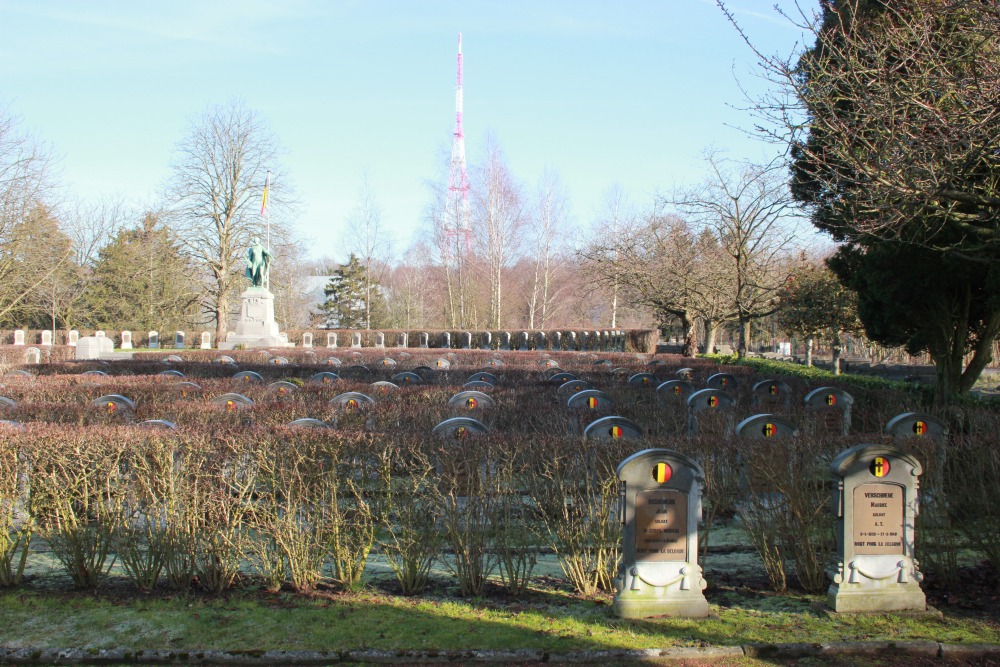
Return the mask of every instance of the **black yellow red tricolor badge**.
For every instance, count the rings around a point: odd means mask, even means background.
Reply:
[[[878,478],[886,476],[890,470],[890,460],[884,457],[876,456],[870,464],[869,469],[872,475]]]
[[[837,398],[835,394],[828,394],[825,399],[827,405],[832,406],[836,404],[837,400]]]
[[[670,480],[672,473],[671,467],[666,462],[660,462],[655,465],[652,470],[652,478],[658,483],[665,483]]]
[[[473,397],[469,397],[466,401],[466,407],[470,410],[475,410],[478,404],[477,400]]]
[[[707,397],[707,403],[709,407],[713,408],[717,406],[719,401],[718,397],[714,395]]]
[[[765,437],[771,437],[775,435],[777,431],[776,425],[773,423],[765,423],[763,427],[762,432]]]
[[[916,420],[913,426],[913,431],[915,435],[921,436],[926,434],[927,430],[927,422],[920,420]]]
[[[588,408],[592,409],[596,409],[598,406],[598,399],[592,396],[587,399],[587,404]]]
[[[613,438],[621,438],[623,434],[623,430],[621,426],[612,426],[609,431],[610,436]]]
[[[768,390],[770,395],[776,395],[779,393],[779,389],[778,385],[774,384],[772,384],[768,386]]]

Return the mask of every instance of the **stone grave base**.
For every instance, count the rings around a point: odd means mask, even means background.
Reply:
[[[892,590],[867,588],[856,590],[844,590],[834,584],[828,589],[827,598],[828,611],[839,613],[866,613],[905,612],[926,613],[931,610],[931,615],[941,613],[927,605],[925,593],[916,584]]]
[[[619,617],[629,619],[643,619],[661,616],[684,618],[719,618],[711,612],[707,601],[703,595],[693,595],[689,597],[679,599],[662,597],[646,593],[639,595],[630,595],[623,593],[616,597],[612,605],[612,612]]]
[[[240,346],[244,349],[294,347],[294,343],[289,343],[286,336],[280,333],[274,315],[273,294],[263,287],[251,287],[241,294],[242,304],[240,317],[234,335],[229,336],[227,340],[218,342],[217,347],[221,350],[232,350]]]
[[[847,616],[882,615],[889,613],[899,617],[930,618],[943,620],[943,613],[938,609],[928,604],[925,609],[870,610],[866,611],[836,611],[822,602],[815,602],[811,607],[815,613],[826,616],[832,619]]]

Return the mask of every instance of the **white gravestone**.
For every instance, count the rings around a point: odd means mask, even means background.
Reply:
[[[429,348],[429,333],[419,333],[419,347],[424,348]]]
[[[75,347],[79,338],[79,330],[70,330],[68,333],[67,341],[67,345]]]
[[[157,349],[160,347],[159,338],[159,333],[156,331],[148,331],[148,347],[152,349]]]
[[[309,332],[303,333],[303,339],[302,343],[305,348],[313,348],[313,334]]]
[[[375,348],[385,348],[385,334],[382,332],[377,332],[375,338]]]
[[[338,333],[327,333],[327,347],[333,349],[338,348]]]
[[[362,348],[362,335],[359,331],[352,334],[352,338],[351,347],[354,348]]]
[[[35,347],[30,347],[26,350],[25,359],[26,363],[35,365],[40,364],[41,354],[39,348]]]
[[[499,350],[511,350],[511,336],[510,332],[504,332],[500,334]]]
[[[107,333],[103,330],[99,330],[95,332],[94,336],[100,338],[105,338]]]
[[[120,349],[133,349],[132,339],[132,335],[131,331],[121,331],[121,342]]]
[[[451,336],[449,332],[445,332],[441,334],[441,342],[440,347],[446,349],[450,349],[451,345]]]
[[[49,330],[44,330],[41,335],[41,344],[44,346],[51,346],[53,338],[53,332]]]
[[[25,345],[25,331],[21,330],[16,330],[14,333],[14,345]]]
[[[174,348],[179,349],[183,349],[185,346],[185,333],[182,331],[176,331],[175,334]]]
[[[201,336],[201,342],[200,349],[212,349],[211,342],[211,336],[210,332],[203,332]]]
[[[402,332],[397,335],[397,348],[406,348],[408,345],[408,335],[406,332]]]

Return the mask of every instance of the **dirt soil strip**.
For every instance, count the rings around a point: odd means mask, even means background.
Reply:
[[[930,641],[875,641],[871,642],[841,642],[821,644],[796,643],[790,644],[755,644],[727,647],[684,647],[659,649],[567,651],[563,652],[524,649],[512,650],[396,651],[376,650],[316,651],[206,651],[94,649],[0,649],[0,664],[126,665],[244,665],[248,666],[281,665],[296,666],[344,663],[383,664],[517,664],[532,663],[607,664],[630,662],[712,659],[742,657],[782,659],[816,656],[858,656],[947,658],[964,660],[1000,657],[1000,645],[986,644],[966,645],[946,644]]]

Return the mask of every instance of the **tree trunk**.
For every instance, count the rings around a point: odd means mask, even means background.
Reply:
[[[706,317],[704,320],[705,333],[704,344],[704,350],[705,354],[712,354],[715,350],[715,342],[717,337],[718,323],[714,320]]]
[[[738,354],[738,358],[742,359],[745,358],[747,353],[750,339],[750,334],[751,320],[748,316],[741,315],[739,319],[739,331]]]
[[[692,358],[696,356],[697,352],[697,346],[695,336],[695,330],[694,323],[691,317],[687,313],[678,315],[680,320],[683,333],[683,343],[682,352],[683,356]]]
[[[840,362],[842,351],[841,339],[838,331],[834,336],[831,344],[832,358],[832,368],[834,375],[840,375]]]
[[[216,335],[217,346],[219,341],[225,341],[228,328],[228,295],[220,294],[216,301],[216,308],[213,310],[217,320]]]
[[[806,367],[813,367],[813,354],[814,340],[811,336],[806,339]]]

